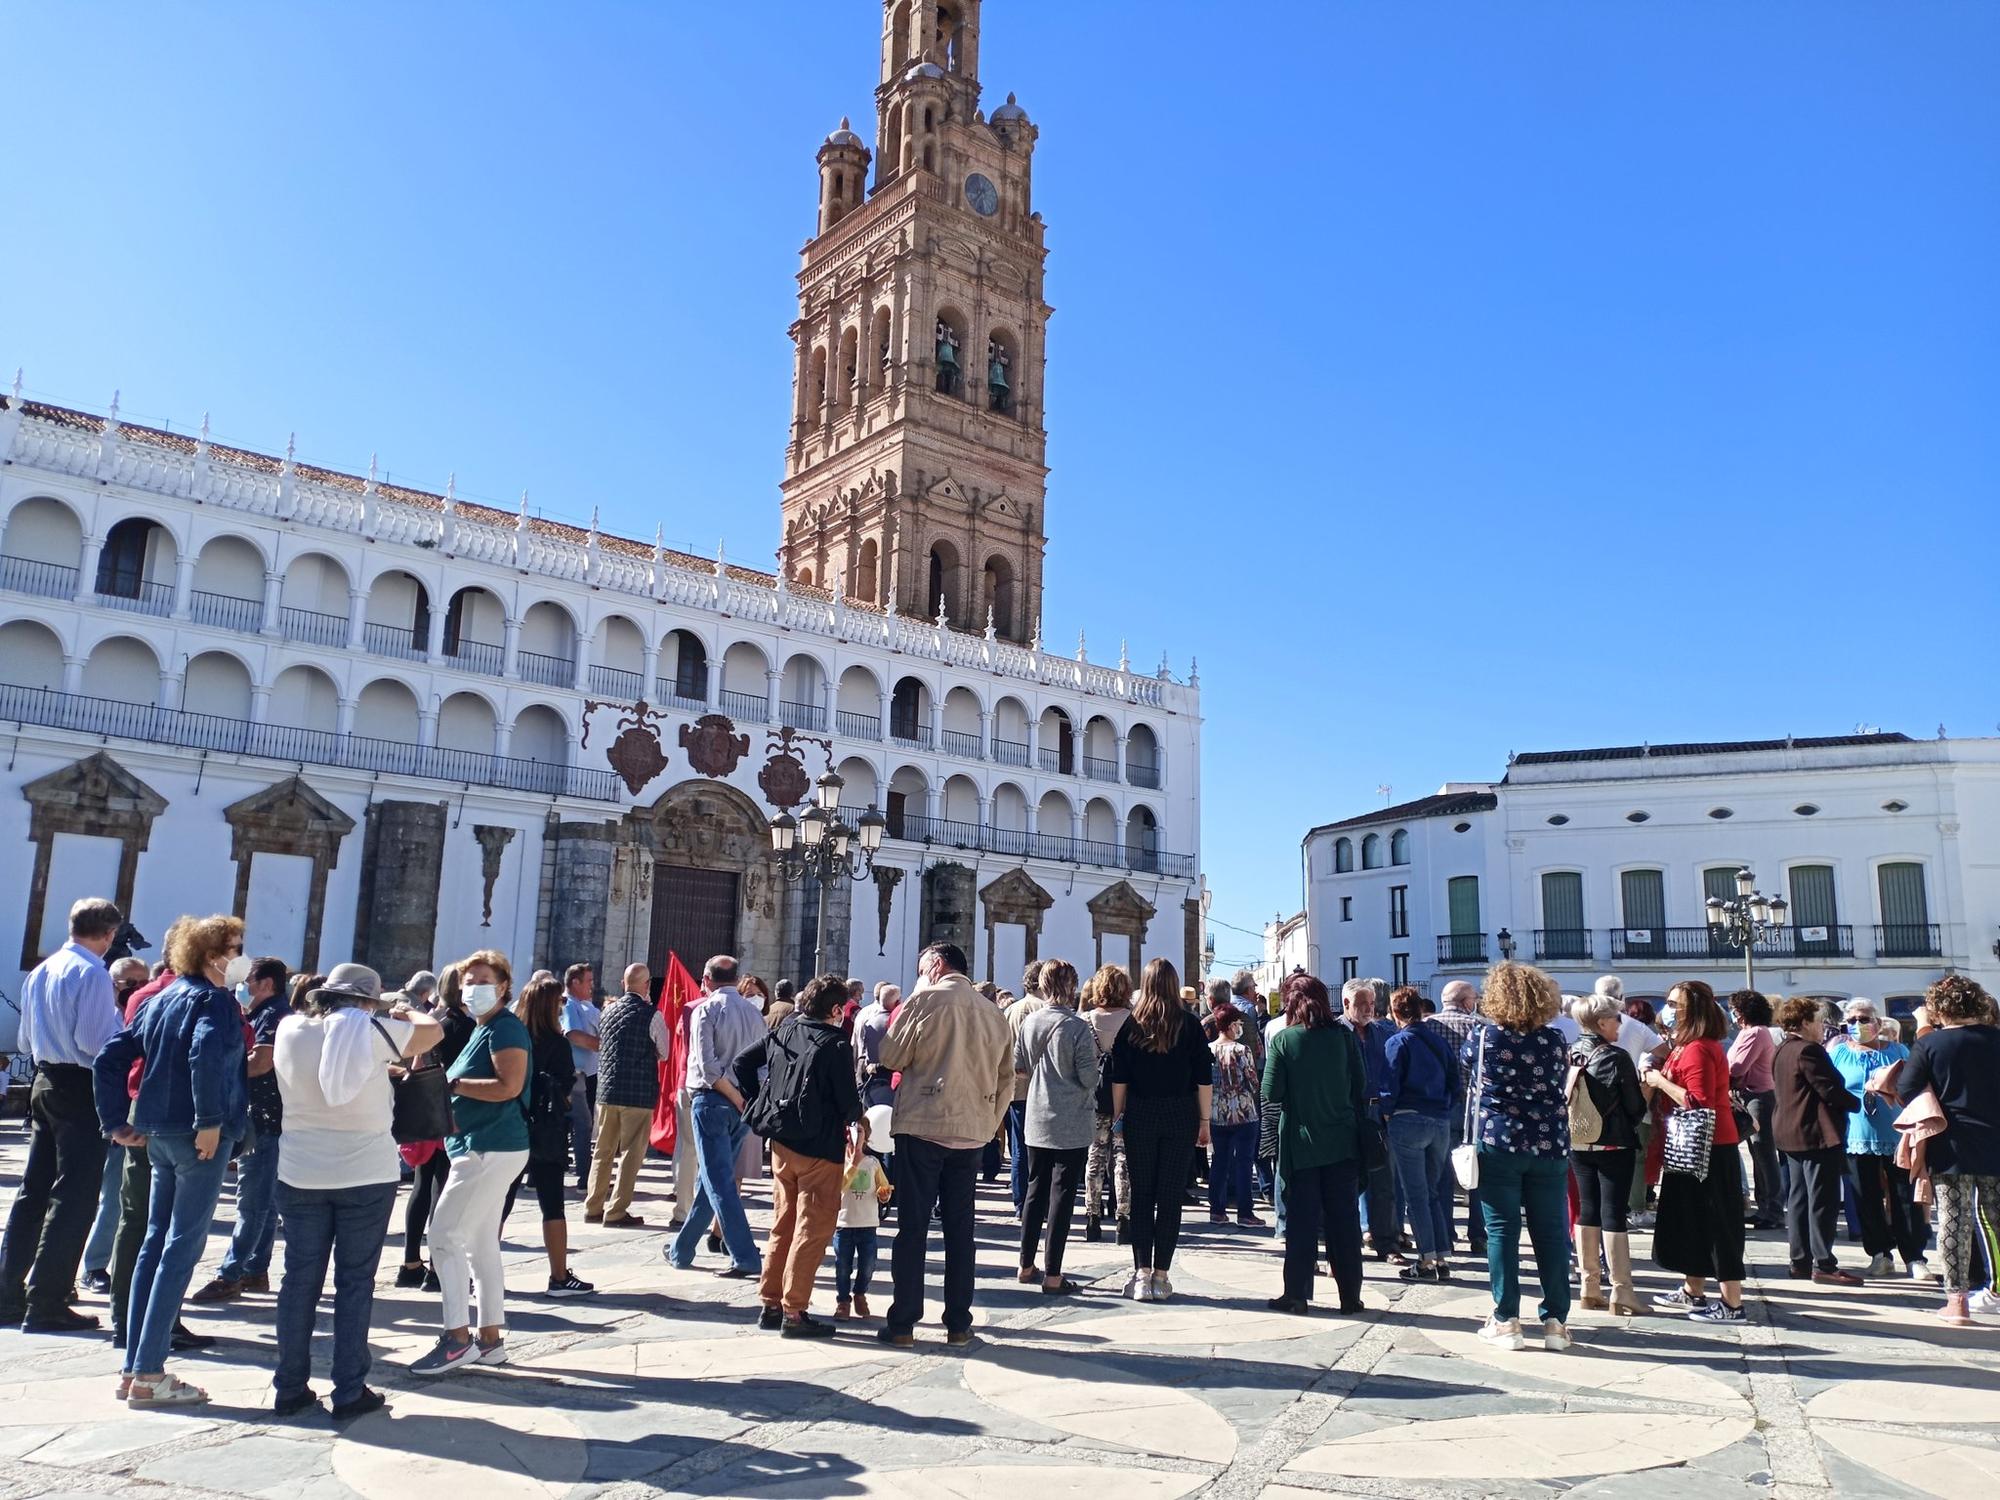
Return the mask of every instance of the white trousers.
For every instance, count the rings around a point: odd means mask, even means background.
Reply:
[[[500,1326],[504,1324],[504,1273],[500,1245],[501,1218],[508,1190],[527,1164],[527,1151],[474,1153],[452,1159],[449,1177],[434,1209],[429,1228],[432,1263],[441,1287],[444,1328]],[[468,1316],[468,1282],[477,1296],[477,1318]]]

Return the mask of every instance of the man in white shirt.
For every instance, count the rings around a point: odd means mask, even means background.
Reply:
[[[561,1010],[561,1029],[570,1045],[577,1075],[571,1098],[571,1134],[579,1191],[588,1191],[592,1156],[592,1138],[600,1061],[600,1041],[601,1007],[594,1001],[594,969],[587,963],[570,964],[564,975],[565,995]]]
[[[737,963],[730,955],[717,955],[704,966],[703,988],[708,998],[695,1008],[690,1026],[686,1077],[699,1171],[699,1187],[678,1236],[663,1249],[666,1259],[677,1269],[688,1269],[711,1220],[717,1221],[731,1264],[717,1275],[745,1280],[761,1275],[762,1263],[742,1205],[735,1174],[735,1159],[747,1132],[744,1101],[730,1074],[736,1058],[768,1033],[760,1008],[736,989]]]
[[[1625,1002],[1622,981],[1617,975],[1603,975],[1595,981],[1593,993],[1613,1000],[1620,1007],[1621,1017],[1616,1043],[1631,1055],[1636,1067],[1640,1069],[1660,1064],[1669,1048],[1668,1042],[1651,1027],[1624,1011]]]

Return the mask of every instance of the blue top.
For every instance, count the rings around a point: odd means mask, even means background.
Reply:
[[[121,1018],[107,966],[99,956],[71,940],[51,954],[28,975],[22,991],[22,1013],[17,1040],[19,1049],[40,1063],[89,1067],[106,1042],[120,1030]]]
[[[1365,1081],[1367,1104],[1371,1117],[1379,1118],[1382,1099],[1386,1091],[1388,1072],[1386,1045],[1389,1033],[1395,1029],[1392,1022],[1372,1021],[1363,1028],[1356,1028],[1342,1018],[1336,1018],[1336,1023],[1347,1026],[1359,1041],[1366,1071]]]
[[[1894,1122],[1899,1110],[1880,1095],[1865,1092],[1865,1083],[1873,1072],[1909,1058],[1909,1050],[1899,1043],[1880,1042],[1873,1050],[1863,1049],[1846,1040],[1839,1040],[1826,1049],[1855,1103],[1847,1118],[1847,1149],[1850,1154],[1894,1156],[1898,1142]]]
[[[529,1147],[526,1108],[531,1079],[524,1076],[522,1093],[511,1099],[498,1102],[454,1094],[451,1101],[454,1121],[459,1130],[445,1139],[446,1152],[452,1158],[496,1152],[527,1151]],[[532,1056],[532,1042],[526,1025],[512,1011],[503,1008],[476,1029],[446,1073],[449,1080],[498,1078],[495,1052],[518,1049]]]
[[[1430,1118],[1447,1119],[1453,1102],[1461,1097],[1458,1066],[1448,1042],[1421,1022],[1411,1027],[1400,1027],[1385,1042],[1385,1079],[1380,1098],[1384,1116],[1411,1111]]]
[[[217,1126],[227,1140],[239,1140],[246,1134],[248,1111],[245,1024],[235,995],[200,976],[180,976],[145,1005],[132,1025],[122,1028],[97,1055],[93,1065],[94,1096],[101,1126],[106,1135],[129,1122],[142,1135],[186,1135]],[[145,1064],[136,1101],[128,1097],[126,1082],[132,1063],[144,1058]]]
[[[579,1033],[594,1037],[599,1035],[602,1010],[594,1001],[565,997],[562,1007],[560,1021],[561,1030],[567,1035]],[[571,1044],[571,1050],[576,1072],[585,1077],[597,1077],[600,1064],[600,1051]]]
[[[1476,1080],[1474,1139],[1480,1149],[1567,1158],[1570,1150],[1566,1088],[1569,1050],[1561,1034],[1547,1025],[1525,1035],[1488,1023],[1476,1029],[1460,1056]],[[1483,1061],[1479,1053],[1484,1038]]]

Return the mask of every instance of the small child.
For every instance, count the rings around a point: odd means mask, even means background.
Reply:
[[[843,1170],[841,1203],[834,1240],[836,1287],[836,1318],[871,1317],[866,1292],[876,1264],[881,1207],[892,1191],[880,1157],[891,1140],[892,1107],[881,1103],[865,1111],[869,1130],[867,1148],[857,1150],[851,1143]]]

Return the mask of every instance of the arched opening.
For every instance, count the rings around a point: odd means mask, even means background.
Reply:
[[[1151,809],[1144,806],[1136,806],[1127,814],[1125,830],[1126,864],[1131,870],[1157,873],[1159,869],[1159,830],[1157,820]]]
[[[1026,708],[1020,700],[1012,697],[1002,697],[995,705],[992,729],[991,757],[1000,764],[1026,767],[1029,763],[1029,722]]]
[[[870,347],[874,357],[876,369],[882,373],[880,379],[872,383],[876,389],[885,389],[889,383],[887,376],[893,365],[891,308],[884,306],[876,309],[873,321],[873,330]]]
[[[1015,410],[1018,387],[1018,346],[1012,333],[1002,328],[990,332],[986,354],[985,389],[989,410],[1007,415]]]
[[[286,639],[304,643],[340,647],[346,645],[349,601],[349,574],[339,562],[321,553],[307,553],[292,559],[286,567],[280,595],[279,628]]]
[[[407,763],[411,758],[400,753],[417,745],[419,737],[419,716],[417,699],[409,687],[395,679],[379,679],[366,684],[358,698],[353,723],[353,735],[359,739],[377,742],[396,753],[390,757],[392,764]],[[376,764],[376,758],[361,755],[362,764]]]
[[[462,775],[467,779],[484,779],[489,773],[484,762],[494,750],[496,718],[491,705],[479,694],[460,692],[446,698],[440,707],[435,745],[445,754],[447,775]]]
[[[633,622],[620,614],[606,617],[599,627],[592,650],[590,684],[593,691],[628,700],[634,700],[648,695],[653,690],[644,680],[644,636]]]
[[[1364,870],[1380,868],[1383,862],[1380,835],[1369,832],[1361,841],[1361,865]]]
[[[927,782],[922,772],[913,767],[904,766],[897,769],[892,776],[884,807],[888,837],[903,839],[922,839],[930,836],[930,821],[927,815]]]
[[[910,5],[906,1],[896,6],[891,16],[889,41],[890,53],[889,61],[892,72],[898,74],[909,61],[911,26]]]
[[[883,729],[880,714],[880,680],[866,667],[855,665],[844,669],[839,682],[836,703],[836,731],[846,737],[880,741]]]
[[[468,670],[497,674],[502,670],[504,659],[505,612],[497,596],[480,586],[467,586],[456,591],[449,600],[443,627],[443,654]]]
[[[338,691],[332,679],[318,668],[306,665],[295,665],[285,669],[273,682],[268,712],[269,722],[275,726],[287,726],[306,733],[332,735],[338,728]],[[318,758],[327,758],[322,751]]]
[[[963,366],[966,320],[954,309],[947,307],[940,310],[935,320],[934,335],[934,355],[936,363],[935,387],[938,392],[955,396],[961,394],[965,386]],[[926,170],[930,167],[930,148],[926,147]]]
[[[1106,781],[1118,780],[1117,739],[1115,727],[1109,719],[1100,715],[1090,719],[1086,727],[1084,746],[1083,774],[1090,779]]]
[[[1044,711],[1039,724],[1040,770],[1067,775],[1076,774],[1076,737],[1073,723],[1068,713],[1059,707],[1051,707]]]
[[[890,710],[890,738],[908,748],[930,748],[930,694],[927,686],[918,678],[906,676],[898,680],[892,692]]]
[[[857,601],[871,605],[881,605],[879,582],[879,554],[877,541],[871,537],[863,541],[858,553],[855,579],[850,594]]]
[[[234,721],[247,721],[251,714],[252,683],[250,673],[238,659],[224,652],[206,652],[194,656],[188,663],[183,683],[181,706],[185,712]]]
[[[257,631],[262,624],[263,557],[249,542],[235,536],[214,537],[201,548],[196,560],[189,603],[191,617],[195,623],[242,631]]]
[[[561,687],[571,687],[575,681],[578,628],[574,618],[564,606],[548,601],[539,601],[528,608],[523,617],[517,654],[517,676],[526,681]]]
[[[426,654],[432,612],[425,583],[406,571],[394,570],[379,575],[370,586],[365,610],[364,645],[375,654],[420,659]]]
[[[858,403],[860,396],[859,330],[851,325],[841,334],[837,403],[843,410]]]
[[[1410,864],[1410,837],[1407,829],[1397,829],[1391,833],[1389,845],[1389,858],[1391,866],[1401,866]]]
[[[1086,805],[1084,815],[1084,838],[1091,847],[1083,856],[1091,862],[1101,864],[1115,864],[1121,862],[1119,819],[1111,803],[1104,798],[1093,798]]]
[[[163,526],[147,518],[129,517],[114,524],[109,531],[99,558],[95,587],[101,603],[161,615],[171,614],[174,591],[172,580],[177,550],[173,537]]]
[[[82,691],[86,697],[149,707],[156,706],[160,700],[161,672],[159,659],[148,645],[128,637],[115,637],[98,643],[89,653],[83,672]]]
[[[996,554],[988,558],[982,571],[982,592],[990,612],[991,621],[998,636],[1005,639],[1014,639],[1014,575],[1012,565],[1005,557]]]
[[[1001,783],[994,789],[989,810],[989,845],[995,852],[1023,857],[1029,853],[1030,811],[1026,796],[1019,787],[1011,783]]]
[[[1158,789],[1162,784],[1162,772],[1159,742],[1153,729],[1148,724],[1134,724],[1128,732],[1126,752],[1126,779],[1130,785]]]
[[[744,641],[730,644],[724,653],[718,699],[721,711],[738,722],[765,723],[768,719],[765,675],[769,667],[768,659],[756,645]]]
[[[706,709],[708,682],[706,648],[697,636],[685,629],[676,629],[669,634],[663,644],[659,666],[662,676],[657,688],[664,701],[682,709],[701,710]]]
[[[1073,833],[1073,807],[1068,798],[1058,791],[1044,793],[1037,807],[1035,826],[1036,839],[1034,851],[1044,857],[1070,858],[1070,843]]]
[[[824,703],[826,676],[817,658],[805,653],[796,653],[785,662],[780,681],[779,704],[780,723],[797,729],[819,732],[825,729]]]
[[[18,504],[8,516],[4,530],[0,535],[0,588],[46,597],[70,599],[76,592],[83,531],[79,518],[66,504],[49,497],[33,497]]]
[[[955,774],[946,780],[941,790],[940,809],[943,820],[951,826],[952,842],[968,847],[977,847],[977,831],[980,824],[978,787],[969,777]]]
[[[928,172],[935,172],[935,148],[931,143],[926,143],[923,148],[922,161],[924,169]]]
[[[937,620],[941,611],[948,622],[962,622],[964,617],[959,608],[959,559],[955,548],[949,541],[938,541],[930,549],[928,563],[928,580],[926,618]]]
[[[983,755],[980,702],[971,690],[961,685],[948,690],[942,705],[940,749],[949,754],[976,758]]]
[[[510,783],[527,789],[552,793],[560,790],[564,784],[569,748],[569,731],[562,717],[552,708],[539,704],[525,707],[515,719],[509,742],[509,758],[516,763],[510,770]]]
[[[815,583],[814,571],[810,564],[797,569],[795,576],[795,582],[806,587],[813,587]]]
[[[827,372],[827,355],[824,347],[817,347],[811,353],[807,391],[807,406],[804,416],[808,426],[818,425],[825,410]]]
[[[877,770],[871,763],[859,757],[850,757],[838,764],[837,773],[843,780],[840,803],[846,818],[850,822],[872,807],[880,809],[881,799]]]
[[[1348,838],[1342,837],[1336,840],[1334,847],[1334,873],[1348,873],[1354,870],[1354,851],[1352,841]]]
[[[63,670],[63,649],[59,638],[45,626],[33,621],[15,620],[0,626],[0,686],[37,691],[59,691],[61,686]],[[0,692],[0,703],[7,703],[13,695]]]

